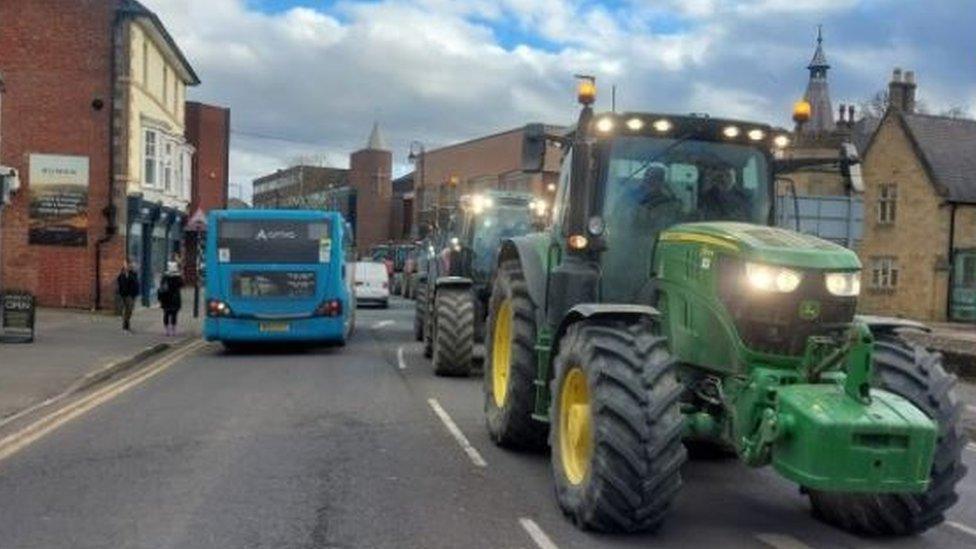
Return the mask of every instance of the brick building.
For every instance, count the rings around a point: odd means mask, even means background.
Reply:
[[[554,195],[561,158],[561,151],[552,145],[547,151],[545,170],[540,174],[524,173],[522,163],[522,154],[527,125],[431,150],[425,150],[415,155],[414,214],[418,233],[421,237],[434,219],[434,212],[440,208],[443,217],[443,209],[456,201],[461,195],[487,189],[494,189],[531,192],[550,201]],[[548,131],[557,132],[562,129],[554,126],[547,126]]]
[[[0,69],[5,73],[7,90],[0,117],[4,142],[0,163],[19,169],[24,187],[4,213],[2,224],[2,267],[5,287],[35,292],[40,304],[69,307],[106,307],[114,304],[114,278],[125,255],[135,256],[140,263],[146,298],[167,254],[179,246],[189,193],[188,165],[193,151],[183,139],[183,105],[186,87],[200,82],[158,17],[135,0],[3,0],[0,4]]]
[[[396,238],[391,230],[393,215],[393,195],[391,175],[392,165],[392,154],[386,146],[378,124],[374,124],[365,148],[350,154],[350,169],[309,166],[294,166],[256,179],[253,183],[253,203],[255,208],[313,208],[340,211],[353,228],[357,247],[363,251],[374,245]]]
[[[864,312],[908,317],[925,320],[943,320],[976,321],[976,121],[916,113],[916,85],[914,73],[895,69],[889,87],[889,105],[863,156],[863,172],[866,183],[864,237],[859,253],[864,267],[861,307]]]
[[[207,213],[212,209],[225,209],[228,203],[229,175],[230,109],[196,102],[186,102],[185,113],[186,139],[195,150],[191,167],[191,190],[190,201],[187,212],[193,220],[204,220]],[[186,235],[184,265],[184,271],[188,281],[195,281],[202,242],[200,231],[188,231]],[[206,229],[196,225],[193,229]]]

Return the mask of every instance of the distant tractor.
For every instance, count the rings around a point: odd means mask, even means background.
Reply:
[[[660,526],[680,487],[687,446],[709,444],[733,453],[748,466],[769,466],[808,494],[816,517],[862,535],[910,535],[943,522],[946,512],[957,500],[956,483],[965,475],[960,409],[940,356],[903,340],[898,331],[918,326],[896,319],[855,316],[862,266],[853,251],[814,237],[772,227],[775,172],[795,169],[798,163],[778,160],[775,151],[788,145],[786,134],[761,124],[704,117],[633,113],[593,115],[594,83],[590,78],[580,85],[582,112],[572,137],[536,135],[536,141],[559,140],[565,152],[550,230],[508,239],[501,248],[488,309],[484,386],[487,429],[498,444],[511,447],[551,446],[551,465],[559,506],[579,527],[601,531],[642,531]],[[845,146],[835,161],[856,189],[860,187],[857,157]]]
[[[528,233],[540,228],[546,207],[544,201],[526,193],[492,191],[482,194],[462,196],[450,228],[441,234],[441,250],[437,255],[435,264],[428,267],[428,272],[435,271],[435,276],[428,276],[426,289],[423,293],[426,307],[422,308],[419,296],[417,314],[423,323],[423,331],[429,342],[428,350],[437,375],[466,376],[470,374],[474,357],[475,345],[483,341],[485,315],[499,249],[503,240]]]

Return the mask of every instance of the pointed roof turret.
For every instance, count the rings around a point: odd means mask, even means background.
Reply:
[[[380,129],[378,122],[374,122],[371,132],[369,136],[366,149],[369,150],[388,150]]]
[[[817,46],[813,57],[808,67],[810,75],[804,98],[811,106],[811,118],[799,128],[800,133],[816,137],[825,137],[836,130],[833,109],[831,103],[827,78],[827,74],[829,67],[823,47],[822,25],[818,25]]]

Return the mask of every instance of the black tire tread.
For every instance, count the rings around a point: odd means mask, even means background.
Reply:
[[[552,388],[553,401],[550,416],[554,424],[550,436],[559,503],[565,513],[582,528],[605,532],[633,532],[654,530],[661,524],[682,484],[680,470],[687,457],[682,441],[684,422],[679,403],[682,390],[675,373],[676,363],[669,352],[666,338],[656,334],[651,323],[597,322],[584,321],[569,328],[561,343]],[[571,486],[563,477],[558,460],[558,384],[570,364],[580,364],[586,370],[591,389],[591,406],[594,424],[594,453],[589,476],[579,487]]]
[[[437,324],[434,335],[434,347],[433,358],[435,375],[444,376],[469,376],[472,366],[474,342],[474,308],[473,295],[469,288],[444,287],[438,289],[435,295],[435,303],[434,312]]]
[[[499,268],[493,287],[485,329],[485,355],[483,368],[486,420],[490,436],[497,445],[508,448],[535,450],[545,448],[548,430],[546,424],[533,418],[536,394],[536,363],[535,342],[536,338],[535,307],[529,295],[522,268],[518,260],[511,259],[503,261]],[[492,350],[494,318],[499,304],[505,298],[511,299],[514,318],[512,356],[509,372],[510,381],[504,409],[499,409],[494,403],[492,379]]]

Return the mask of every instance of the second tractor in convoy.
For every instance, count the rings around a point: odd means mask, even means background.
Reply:
[[[470,374],[475,354],[475,345],[483,340],[484,324],[498,250],[505,239],[525,234],[539,227],[546,210],[545,202],[528,193],[491,191],[485,193],[462,196],[449,228],[440,233],[440,248],[427,263],[426,287],[418,292],[417,309],[419,336],[427,341],[427,353],[433,360],[435,373],[439,375],[465,376]]]
[[[856,253],[826,240],[770,226],[777,171],[797,168],[774,153],[787,145],[789,136],[766,125],[705,117],[634,113],[592,114],[595,89],[592,80],[583,80],[579,96],[584,108],[571,138],[552,136],[566,147],[549,231],[508,239],[501,248],[488,308],[484,386],[487,427],[497,444],[518,447],[551,446],[551,466],[559,506],[580,527],[603,531],[651,530],[662,523],[681,486],[687,447],[704,443],[723,447],[749,466],[769,466],[808,494],[815,515],[828,523],[862,534],[909,536],[942,522],[957,498],[956,485],[966,471],[961,455],[965,442],[952,377],[942,366],[941,357],[903,339],[899,331],[920,327],[904,320],[856,316],[861,266]],[[860,187],[856,156],[845,146],[836,161],[855,187]]]

